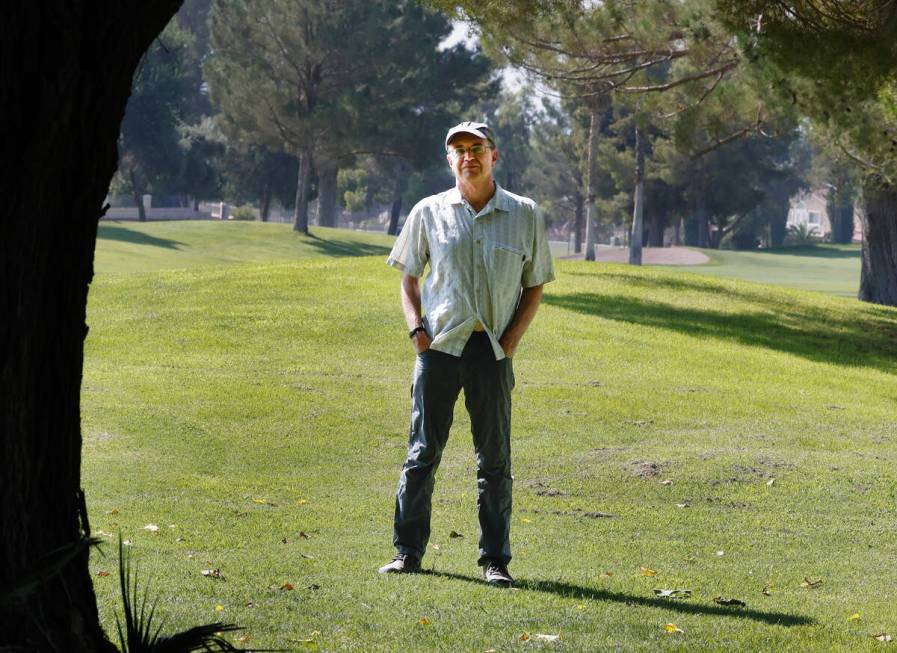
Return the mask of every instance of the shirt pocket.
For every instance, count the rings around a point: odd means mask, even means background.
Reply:
[[[490,273],[494,299],[502,300],[506,298],[510,301],[515,300],[520,289],[524,265],[527,259],[525,251],[513,246],[493,241],[488,241],[485,254],[487,258],[487,267]]]

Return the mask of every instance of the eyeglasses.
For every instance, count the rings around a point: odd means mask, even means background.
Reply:
[[[490,145],[476,144],[468,148],[460,147],[453,147],[448,149],[451,156],[457,159],[464,158],[467,153],[471,153],[475,157],[481,157],[488,149],[492,149]]]

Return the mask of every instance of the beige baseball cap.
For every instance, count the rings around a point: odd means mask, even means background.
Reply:
[[[492,146],[495,147],[495,142],[493,133],[491,129],[487,124],[480,122],[465,121],[455,126],[448,130],[445,141],[445,145],[448,146],[451,140],[455,135],[463,133],[472,135],[489,141]]]

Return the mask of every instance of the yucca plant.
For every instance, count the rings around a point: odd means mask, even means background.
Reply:
[[[138,593],[136,573],[132,578],[130,560],[119,533],[119,573],[123,604],[124,624],[116,617],[122,653],[213,653],[241,651],[269,651],[273,649],[239,649],[222,637],[223,633],[241,630],[239,626],[233,624],[215,623],[197,626],[174,634],[166,635],[161,634],[162,623],[154,627],[156,601],[149,605],[148,586],[144,588],[142,596]]]

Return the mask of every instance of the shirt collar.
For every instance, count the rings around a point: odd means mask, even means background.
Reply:
[[[501,210],[507,212],[511,211],[511,202],[507,192],[495,181],[495,192],[493,196],[489,201],[486,206],[492,205],[493,209]],[[448,191],[448,200],[450,204],[462,204],[466,202],[456,185]]]

